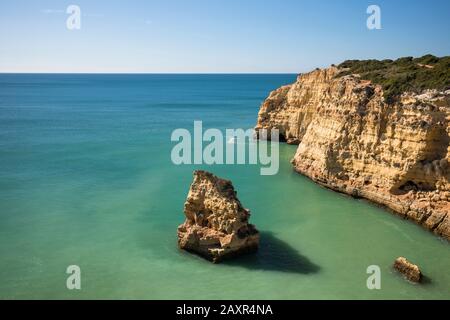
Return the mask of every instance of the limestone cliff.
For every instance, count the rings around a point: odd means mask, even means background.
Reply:
[[[421,94],[403,93],[396,102],[386,103],[382,87],[353,74],[341,76],[338,66],[299,75],[296,82],[273,91],[262,105],[258,115],[256,130],[276,128],[280,130],[281,139],[299,146],[291,163],[296,171],[331,189],[358,197],[362,197],[386,206],[403,216],[416,222],[444,238],[450,239],[450,190],[448,162],[449,158],[450,110],[450,91],[427,90]]]
[[[186,219],[184,223],[178,227],[178,243],[180,248],[197,253],[214,262],[218,262],[225,258],[257,250],[259,243],[259,233],[254,226],[248,223],[250,212],[242,206],[230,181],[219,178],[206,171],[195,171],[193,180],[184,207]]]

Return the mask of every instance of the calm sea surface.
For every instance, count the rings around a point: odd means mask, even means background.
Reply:
[[[306,299],[310,298],[329,299],[393,299],[450,298],[450,245],[426,231],[362,200],[355,200],[322,188],[292,171],[289,161],[295,152],[295,146],[280,145],[280,172],[274,176],[261,176],[257,165],[176,166],[170,161],[171,133],[176,128],[192,129],[194,120],[202,120],[204,127],[224,128],[250,128],[254,126],[260,104],[271,90],[295,80],[295,75],[23,75],[1,74],[0,79],[0,298],[86,299],[94,298],[159,299]],[[251,220],[263,234],[259,254],[216,265],[176,249],[176,227],[184,221],[183,206],[192,177],[192,170],[204,168],[233,181],[241,201],[252,213]],[[397,256],[404,256],[421,266],[428,279],[424,285],[409,284],[390,269]],[[81,269],[81,290],[66,289],[66,267],[77,264]],[[368,265],[378,265],[381,269],[381,290],[368,290],[366,285]]]

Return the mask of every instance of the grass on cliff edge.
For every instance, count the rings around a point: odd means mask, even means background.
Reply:
[[[337,67],[346,69],[340,72],[337,76],[342,76],[352,74],[359,74],[361,79],[370,80],[375,84],[380,84],[383,88],[385,98],[387,102],[394,102],[403,92],[407,91],[419,93],[426,89],[435,89],[442,91],[450,89],[450,56],[447,56],[439,58],[429,54],[419,58],[407,57],[400,58],[396,60],[346,60]]]

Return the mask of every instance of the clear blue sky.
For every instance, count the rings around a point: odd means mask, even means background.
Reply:
[[[113,0],[0,0],[0,72],[236,72],[302,72],[318,67],[322,67],[348,59],[381,58],[393,58],[410,55],[415,56],[431,53],[439,56],[450,55],[450,0],[413,1],[399,0],[380,1],[352,0]],[[81,30],[69,31],[66,27],[66,7],[71,4],[79,5],[82,13]],[[368,30],[366,26],[367,8],[371,3],[381,6],[382,30]]]

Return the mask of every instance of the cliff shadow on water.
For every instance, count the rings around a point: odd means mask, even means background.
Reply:
[[[320,267],[312,262],[306,257],[302,255],[294,248],[287,243],[275,236],[272,232],[262,231],[260,234],[260,243],[259,248],[256,254],[252,254],[240,257],[237,259],[224,261],[223,264],[234,266],[238,266],[254,270],[262,270],[284,272],[306,274],[317,273],[320,269]]]

